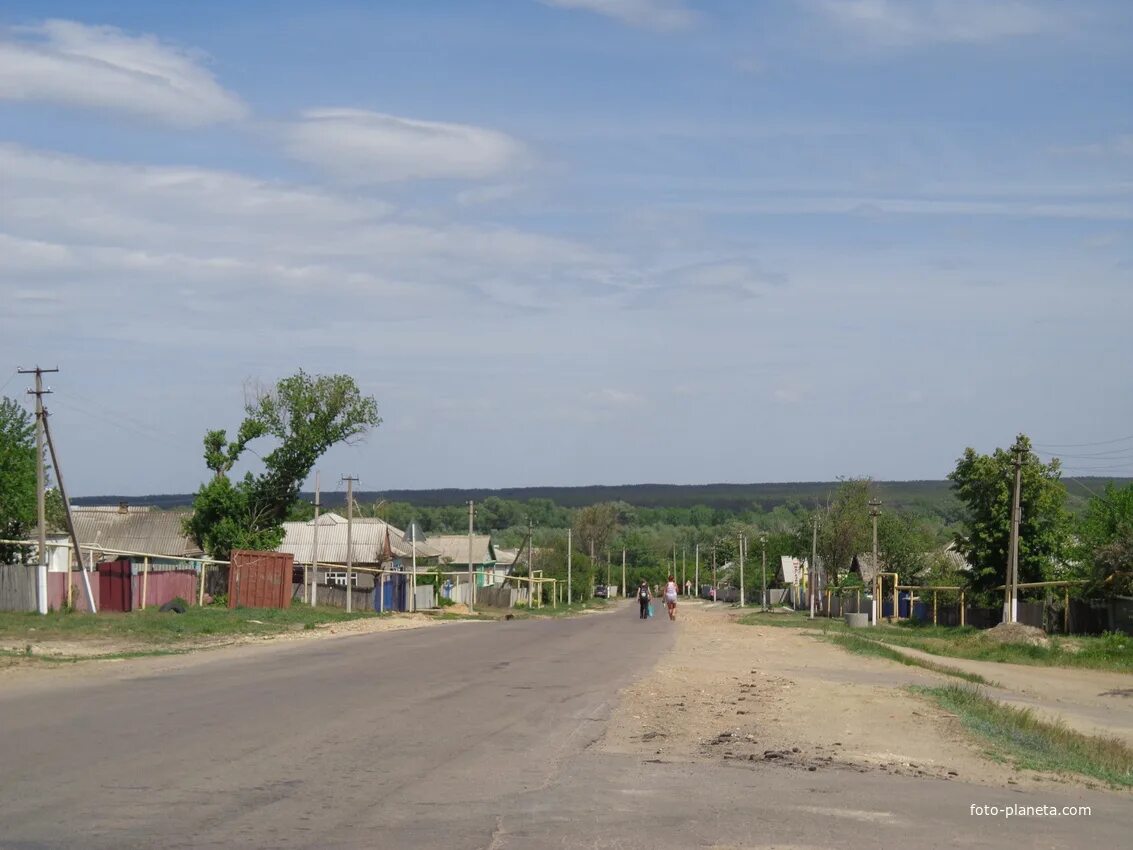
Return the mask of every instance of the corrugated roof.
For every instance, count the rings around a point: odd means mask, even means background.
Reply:
[[[438,551],[441,563],[468,564],[469,552],[469,535],[430,535],[427,543]],[[481,564],[494,563],[496,559],[489,535],[472,535],[472,552],[473,564]]]
[[[124,511],[118,508],[111,510],[95,508],[71,508],[80,545],[85,548],[89,546],[109,552],[118,551],[182,557],[195,557],[203,555],[202,551],[182,530],[183,521],[189,513],[182,511],[165,511],[130,507]]]
[[[351,531],[351,545],[354,564],[377,564],[392,557],[411,558],[413,546],[404,540],[404,531],[380,519],[360,518],[353,520]],[[336,513],[330,512],[320,515],[318,522],[318,560],[322,563],[343,564],[347,563],[347,519]],[[285,538],[277,550],[292,554],[299,563],[312,563],[315,520],[303,522],[287,522],[283,523]],[[438,556],[439,550],[429,540],[416,544],[417,558],[426,559]]]

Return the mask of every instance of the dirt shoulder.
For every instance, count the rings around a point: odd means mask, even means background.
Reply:
[[[954,680],[929,671],[875,658],[855,655],[794,629],[738,625],[732,611],[700,603],[682,604],[676,644],[651,672],[623,692],[600,748],[665,761],[733,760],[774,764],[801,770],[881,771],[897,775],[934,777],[987,785],[1049,787],[1052,781],[1079,782],[1026,771],[989,759],[967,736],[953,716],[902,689],[908,685],[935,685]]]

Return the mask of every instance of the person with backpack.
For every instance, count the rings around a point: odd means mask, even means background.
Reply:
[[[649,603],[651,599],[651,594],[647,583],[643,578],[638,589],[637,596],[640,607],[640,619],[647,619],[649,615]]]

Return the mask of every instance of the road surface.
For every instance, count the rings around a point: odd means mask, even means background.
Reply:
[[[1070,789],[1023,793],[943,781],[837,771],[811,773],[763,763],[668,763],[594,748],[621,689],[662,662],[681,623],[637,619],[636,606],[624,605],[613,612],[567,619],[453,623],[431,628],[221,650],[187,657],[89,663],[67,671],[0,681],[0,848],[450,848],[661,848],[1114,847],[1125,846],[1133,826],[1129,796]],[[1089,817],[976,817],[972,805],[1091,805]]]

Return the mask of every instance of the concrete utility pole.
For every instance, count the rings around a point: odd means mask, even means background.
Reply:
[[[346,598],[346,613],[352,612],[352,569],[353,561],[352,538],[353,498],[353,484],[358,478],[343,475],[342,480],[347,482],[347,543]]]
[[[475,595],[475,578],[473,570],[473,544],[474,522],[474,503],[471,499],[468,503],[469,511],[469,529],[468,533],[469,549],[469,554],[468,573],[470,586],[469,595],[469,612],[474,613]]]
[[[877,526],[881,503],[880,499],[872,499],[868,502],[870,509],[870,514],[872,521],[873,564],[875,577],[872,610],[873,608],[873,625],[877,625],[882,609],[880,595],[881,586],[880,581],[880,568],[878,560],[878,533]]]
[[[745,603],[744,580],[744,536],[741,531],[738,536],[739,570],[739,602],[741,609]]]
[[[568,532],[567,571],[567,605],[570,605],[572,601],[572,528],[568,527]]]
[[[627,593],[626,582],[626,549],[623,547],[622,554],[622,579],[621,583],[622,587],[622,597],[625,598]]]
[[[695,561],[694,570],[694,582],[695,586],[694,591],[695,596],[699,597],[699,542],[696,542],[694,549],[694,557]]]
[[[813,519],[812,542],[812,555],[809,567],[809,603],[810,613],[809,615],[812,620],[815,616],[815,606],[816,594],[815,579],[817,571],[817,534],[818,518],[816,513]]]
[[[768,597],[766,575],[766,548],[767,538],[765,534],[761,534],[760,540],[762,549],[762,593],[763,597],[762,606],[763,610],[767,611],[769,607],[768,602]]]
[[[594,541],[591,537],[589,549],[591,566],[592,571],[594,568],[594,563],[595,559],[594,550]]]
[[[527,566],[527,572],[529,580],[533,578],[533,524],[529,517],[528,526],[528,534],[527,547],[528,551]],[[528,590],[529,588],[529,596],[528,603],[529,607],[533,607],[534,597],[534,581],[529,581]]]
[[[681,593],[687,595],[686,585],[687,579],[687,565],[686,560],[687,550],[686,546],[682,546],[681,567]]]
[[[1013,463],[1015,471],[1008,558],[1007,579],[1005,583],[1005,602],[1004,621],[1015,624],[1018,620],[1018,568],[1020,543],[1021,507],[1022,452],[1016,451]]]
[[[313,535],[311,565],[311,580],[309,596],[310,607],[315,607],[317,603],[318,569],[319,556],[318,541],[320,506],[320,472],[316,470]]]

